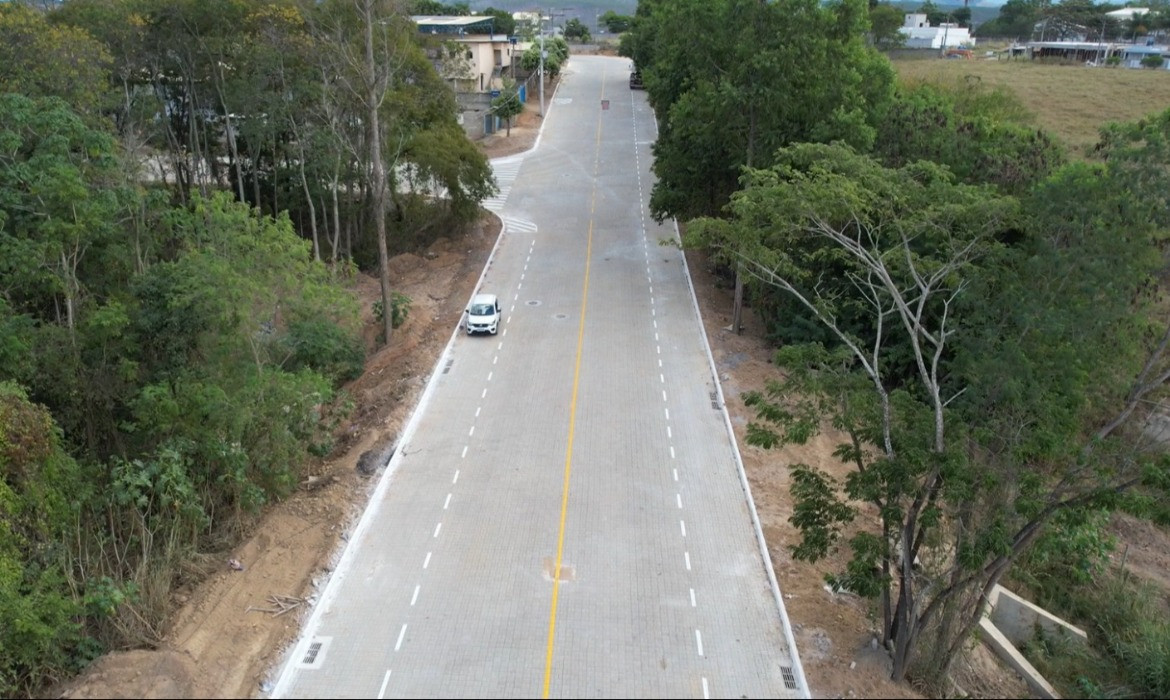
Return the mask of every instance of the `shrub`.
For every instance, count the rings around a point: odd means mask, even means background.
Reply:
[[[398,328],[406,321],[412,301],[408,296],[399,292],[392,292],[391,296],[392,314],[391,320],[393,328]],[[382,321],[384,317],[384,308],[381,299],[374,302],[373,308],[375,316],[378,322]]]
[[[1161,55],[1152,55],[1141,58],[1141,66],[1148,68],[1161,68],[1165,61]]]
[[[1065,697],[1170,697],[1170,624],[1162,611],[1156,591],[1147,585],[1109,571],[1090,581],[1070,584],[1060,605],[1053,606],[1038,600],[1053,612],[1083,627],[1089,634],[1090,646],[1070,645],[1042,637],[1026,648],[1026,655],[1049,680],[1056,684]]]
[[[306,368],[315,370],[331,379],[335,385],[354,379],[361,374],[364,364],[364,352],[359,338],[347,332],[335,324],[325,320],[306,320],[290,324],[288,331],[282,342],[289,354],[283,366],[287,370],[293,372]]]

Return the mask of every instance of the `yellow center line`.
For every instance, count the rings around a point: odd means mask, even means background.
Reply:
[[[576,357],[575,361],[563,482],[563,488],[555,564],[553,571],[553,582],[542,698],[548,698],[551,679],[558,600],[569,492],[577,404],[590,273],[590,266],[599,163],[599,152],[601,137],[601,120],[599,116],[595,139],[595,155],[594,180],[591,196],[581,313],[579,323]],[[600,96],[604,97],[605,74],[603,72],[602,91]]]

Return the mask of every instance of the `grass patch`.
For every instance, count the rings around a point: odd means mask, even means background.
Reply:
[[[1069,603],[1066,610],[1054,610],[1059,614],[1066,615],[1085,628],[1091,638],[1089,647],[1041,637],[1024,648],[1024,654],[1065,698],[1089,698],[1170,697],[1170,622],[1165,617],[1159,591],[1147,584],[1110,570],[1089,583],[1073,586],[1065,593]]]
[[[900,80],[907,83],[926,82],[963,86],[975,82],[991,89],[1002,87],[1011,92],[1034,117],[1035,125],[1048,131],[1068,148],[1070,158],[1085,158],[1097,139],[1099,127],[1111,121],[1132,122],[1170,107],[1170,71],[1117,68],[1094,68],[1078,65],[1059,65],[1039,63],[1028,60],[906,60],[892,61]]]

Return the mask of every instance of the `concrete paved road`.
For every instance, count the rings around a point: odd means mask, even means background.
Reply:
[[[627,60],[574,55],[557,94],[548,96],[546,125],[534,151],[495,163],[502,194],[490,203],[507,224],[478,289],[501,296],[504,317],[498,336],[453,336],[394,457],[272,693],[297,697],[807,697],[808,692],[754,520],[681,252],[658,241],[677,237],[673,226],[659,227],[647,214],[654,121],[643,92],[629,90]]]

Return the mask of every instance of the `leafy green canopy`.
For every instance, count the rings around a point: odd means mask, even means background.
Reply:
[[[598,19],[601,24],[605,25],[607,31],[616,34],[624,32],[628,30],[633,22],[633,17],[619,14],[612,10],[607,10],[600,15]]]
[[[569,48],[567,42],[562,37],[544,37],[543,46],[546,53],[544,60],[544,69],[548,75],[554,78],[559,74],[562,67],[569,57]],[[541,47],[542,43],[539,38],[521,55],[521,65],[523,69],[530,72],[539,70],[541,62]]]
[[[60,434],[47,410],[30,402],[25,392],[14,383],[0,381],[0,693],[7,697],[31,694],[47,681],[76,671],[89,659],[93,649],[87,646],[79,620],[82,613],[80,601],[73,595],[66,572],[69,558],[66,545],[79,513],[79,502],[87,488],[75,462],[63,451]]]
[[[1047,133],[1028,124],[1028,117],[1013,97],[1001,90],[990,90],[966,82],[945,86],[925,84],[900,87],[885,116],[878,126],[872,153],[890,167],[898,167],[917,160],[926,160],[947,166],[961,181],[973,184],[991,184],[1007,194],[1025,193],[1066,161],[1062,149]]]
[[[363,358],[356,304],[285,217],[266,217],[222,192],[178,207],[124,179],[125,163],[111,136],[92,127],[58,98],[0,94],[0,649],[0,692],[29,694],[39,683],[73,669],[102,645],[157,638],[167,590],[180,560],[238,522],[238,516],[292,490],[309,455],[329,451],[334,386],[360,371]]]
[[[784,0],[767,4],[748,0],[680,0],[669,2],[642,2],[622,52],[634,59],[641,72],[661,130],[655,146],[655,172],[658,178],[651,197],[651,209],[655,217],[717,215],[735,190],[742,167],[768,167],[777,149],[793,143],[843,141],[865,150],[873,143],[876,125],[893,92],[893,73],[887,60],[864,44],[869,10],[861,0],[846,0],[825,5],[815,0]]]
[[[54,96],[63,98],[75,109],[92,120],[98,117],[98,110],[109,102],[107,90],[111,57],[108,51],[86,31],[80,27],[50,25],[44,13],[18,3],[0,3],[0,93],[12,92],[34,97]]]
[[[63,59],[51,52],[53,32],[86,32],[96,38],[108,59],[99,63],[107,85],[97,88],[105,112],[113,116],[118,135],[149,158],[149,165],[165,174],[165,186],[181,203],[223,189],[274,218],[284,210],[302,236],[313,241],[314,257],[371,267],[377,257],[373,198],[365,196],[373,168],[365,110],[371,85],[378,94],[383,163],[392,199],[384,213],[394,238],[412,242],[453,225],[461,226],[478,216],[478,204],[494,186],[487,161],[458,125],[454,96],[425,53],[425,39],[405,13],[407,5],[389,0],[372,0],[359,6],[350,0],[304,3],[297,0],[69,0],[36,25],[40,33],[24,59],[31,65],[50,65]],[[375,75],[366,70],[363,23],[366,9],[374,25]],[[444,11],[468,13],[466,5],[418,8],[420,14]],[[58,86],[52,92],[73,99]]]
[[[709,246],[763,284],[794,299],[823,331],[825,342],[787,344],[776,357],[787,378],[748,398],[761,420],[749,427],[749,441],[766,446],[803,441],[827,423],[846,435],[836,455],[853,468],[842,484],[805,465],[794,465],[794,523],[803,531],[795,555],[815,561],[842,543],[844,526],[866,510],[880,516],[878,531],[864,529],[847,540],[854,557],[830,582],[882,600],[884,639],[893,645],[895,679],[912,669],[939,678],[976,626],[987,592],[1062,512],[1073,522],[1102,507],[1116,507],[1119,495],[1141,484],[1164,494],[1170,485],[1166,456],[1143,449],[1140,419],[1166,380],[1170,333],[1159,333],[1147,323],[1151,276],[1161,263],[1158,247],[1163,227],[1145,199],[1165,196],[1167,161],[1161,154],[1170,123],[1165,114],[1137,125],[1110,127],[1102,143],[1105,166],[1065,165],[1015,199],[992,187],[959,184],[947,168],[920,160],[893,170],[844,146],[801,145],[778,151],[774,167],[749,170],[729,207],[731,219],[699,219],[688,227],[685,244]]]

